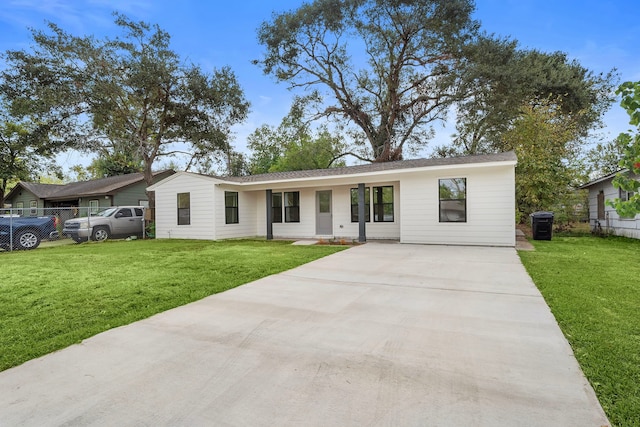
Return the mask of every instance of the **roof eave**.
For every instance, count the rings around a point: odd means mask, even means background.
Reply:
[[[441,165],[435,165],[398,169],[390,169],[379,171],[364,172],[349,174],[328,175],[309,177],[289,178],[249,182],[245,182],[229,181],[222,179],[217,180],[219,184],[234,187],[249,188],[256,187],[261,188],[272,185],[278,185],[290,183],[307,183],[317,181],[335,181],[349,179],[353,178],[352,181],[362,181],[358,178],[383,177],[393,175],[424,172],[425,171],[432,171],[487,168],[501,166],[515,166],[518,160],[504,160],[500,161],[475,163],[464,163]]]

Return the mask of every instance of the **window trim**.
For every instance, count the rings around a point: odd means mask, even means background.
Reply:
[[[395,208],[394,185],[380,185],[378,186],[373,186],[371,196],[373,200],[372,202],[373,214],[373,222],[395,222]],[[391,202],[384,202],[384,188],[391,188]],[[385,206],[391,206],[391,219],[385,219]],[[380,189],[380,195],[376,194],[377,189]],[[382,218],[380,218],[379,213],[380,213],[379,208],[382,212]]]
[[[37,200],[31,200],[30,203],[30,216],[36,216],[37,214]]]
[[[17,202],[16,205],[17,214],[21,216],[23,215],[24,209],[24,202]]]
[[[190,225],[190,192],[185,192],[183,193],[177,193],[177,225]],[[186,196],[186,200],[183,199],[182,202],[186,205],[186,207],[182,206],[181,208],[181,195],[184,199],[185,194]]]
[[[239,193],[236,191],[224,191],[225,209],[225,224],[239,224]],[[229,206],[228,202],[230,197],[232,202]]]
[[[285,223],[300,223],[300,191],[290,191],[288,192],[283,192],[284,219]],[[295,196],[293,201],[295,204],[289,205],[289,200],[287,196],[289,193]]]
[[[468,218],[467,213],[467,177],[458,177],[454,178],[438,178],[438,190],[439,210],[438,208],[439,223],[467,223]],[[464,192],[463,194],[464,198],[442,198],[440,192],[442,181],[451,181],[453,180],[462,180],[464,183]],[[458,202],[463,201],[464,210],[464,214],[462,219],[458,220],[452,219],[448,219],[446,215],[443,215],[443,208],[442,203],[447,201],[452,202]]]
[[[350,188],[351,215],[351,223],[359,223],[358,208],[358,187],[355,188]],[[365,222],[371,222],[371,187],[365,187]],[[355,205],[353,194],[355,190]]]

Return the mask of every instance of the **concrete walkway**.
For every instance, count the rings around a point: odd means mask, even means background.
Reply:
[[[74,346],[0,373],[0,426],[135,426],[603,426],[609,424],[546,304],[521,265],[514,248],[428,246],[369,243],[311,263],[99,335]]]

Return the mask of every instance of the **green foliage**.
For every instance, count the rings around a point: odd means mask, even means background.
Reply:
[[[156,225],[155,221],[150,221],[152,222],[149,222],[145,229],[145,236],[150,239],[155,239],[156,237]]]
[[[457,132],[453,146],[457,154],[478,154],[504,151],[502,135],[510,129],[521,114],[521,106],[538,102],[553,103],[557,115],[573,122],[576,138],[586,137],[590,131],[601,124],[602,115],[608,108],[613,100],[611,95],[615,78],[613,73],[595,75],[575,61],[568,60],[567,55],[561,52],[547,53],[534,50],[519,50],[515,41],[485,37],[480,38],[476,43],[467,47],[467,55],[470,59],[466,62],[460,85],[465,98],[458,106]]]
[[[611,174],[620,170],[619,164],[624,156],[625,150],[631,142],[630,134],[621,133],[615,140],[605,143],[599,143],[592,149],[587,152],[585,161],[586,161],[585,167],[589,177],[599,177]]]
[[[526,219],[530,213],[537,211],[552,210],[553,206],[563,202],[576,186],[580,176],[574,165],[576,151],[573,145],[577,130],[576,120],[567,120],[567,116],[560,113],[554,103],[541,102],[537,105],[528,105],[523,107],[521,116],[514,121],[512,128],[504,133],[502,143],[506,150],[514,150],[519,159],[516,168],[516,202],[520,218]]]
[[[424,146],[433,133],[430,124],[444,118],[449,108],[457,99],[456,82],[463,46],[475,37],[479,24],[470,18],[475,8],[471,0],[421,0],[412,2],[391,0],[317,0],[304,4],[295,10],[274,15],[271,21],[263,23],[258,32],[259,41],[267,48],[264,57],[254,62],[279,81],[288,83],[290,87],[322,90],[327,102],[319,102],[316,117],[333,118],[348,122],[352,138],[365,152],[363,157],[377,161],[400,160],[406,147],[410,150]]]
[[[99,178],[122,175],[133,173],[142,172],[144,169],[144,165],[142,160],[134,154],[128,153],[125,151],[118,151],[113,153],[107,153],[102,155],[93,161],[87,168],[91,173],[94,178]]]
[[[615,93],[622,96],[621,105],[626,111],[630,117],[630,124],[636,127],[635,133],[622,133],[618,138],[625,142],[626,147],[622,158],[619,163],[619,167],[624,170],[615,177],[613,181],[614,186],[628,192],[635,193],[625,201],[618,198],[612,201],[607,201],[610,205],[614,207],[619,215],[623,217],[633,217],[640,212],[640,181],[637,176],[640,176],[640,81],[638,82],[624,82]]]
[[[48,128],[37,124],[29,120],[14,115],[10,110],[10,105],[4,96],[0,96],[0,208],[4,206],[4,199],[11,186],[21,180],[28,181],[37,181],[40,175],[46,173],[59,173],[59,168],[54,164],[53,156],[67,147],[63,144],[58,145],[55,140],[50,140]]]
[[[344,166],[344,161],[340,160],[345,154],[346,145],[341,137],[330,132],[326,126],[321,126],[315,130],[310,127],[309,123],[304,121],[304,111],[309,99],[296,97],[289,113],[277,128],[265,124],[248,136],[248,146],[252,151],[248,167],[251,174],[300,170],[305,170]]]
[[[49,32],[33,30],[34,51],[9,51],[6,55],[8,69],[3,73],[4,87],[16,111],[37,117],[45,123],[65,127],[65,133],[57,132],[62,140],[89,151],[97,152],[110,163],[122,152],[126,153],[124,164],[143,162],[146,184],[152,184],[152,165],[160,157],[181,154],[195,158],[203,158],[227,150],[229,146],[230,127],[244,120],[249,107],[232,71],[227,67],[216,69],[209,75],[194,65],[184,65],[176,53],[170,49],[170,35],[155,25],[132,21],[123,15],[115,14],[115,23],[123,33],[119,38],[99,40],[88,36],[73,36],[52,23],[48,25]],[[186,149],[177,149],[176,143],[181,143]],[[154,199],[149,195],[150,206],[154,205]]]
[[[0,306],[3,312],[0,327],[0,371],[26,361],[63,348],[106,330],[146,318],[155,314],[303,264],[343,249],[339,247],[319,246],[296,246],[284,241],[192,241],[159,239],[154,240],[113,241],[95,244],[68,245],[33,251],[0,253],[3,279],[0,283]]]
[[[552,241],[532,241],[536,251],[525,252],[520,250],[519,255],[528,272],[545,299],[568,341],[585,375],[591,384],[612,426],[640,427],[640,352],[640,324],[638,320],[638,308],[640,304],[640,283],[637,279],[640,274],[640,266],[637,261],[640,245],[640,240],[612,237],[606,239],[595,237],[554,237]]]

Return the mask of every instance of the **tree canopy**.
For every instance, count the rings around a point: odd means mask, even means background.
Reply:
[[[515,121],[510,129],[503,134],[501,142],[506,150],[513,150],[519,158],[516,168],[516,201],[518,218],[523,222],[531,212],[548,210],[573,192],[579,183],[577,151],[574,147],[580,119],[568,120],[559,111],[555,102],[544,102],[539,105],[527,105],[522,108],[522,113]]]
[[[472,45],[466,46],[467,52],[461,79],[461,101],[457,106],[456,133],[452,147],[457,154],[468,155],[504,151],[502,134],[509,131],[523,113],[527,106],[554,103],[555,115],[573,123],[575,138],[583,139],[594,129],[601,125],[602,115],[609,107],[612,101],[614,73],[596,75],[573,60],[569,60],[564,52],[547,53],[534,50],[520,50],[515,41],[481,37]]]
[[[136,154],[142,162],[147,185],[152,183],[152,168],[157,158],[183,153],[198,162],[229,147],[231,126],[244,120],[250,107],[231,69],[224,67],[207,74],[196,65],[183,65],[179,57],[170,47],[170,35],[156,25],[152,26],[144,22],[135,22],[120,14],[115,14],[115,23],[123,34],[118,37],[98,40],[91,36],[73,36],[52,23],[47,24],[49,32],[32,30],[34,46],[32,51],[10,51],[6,54],[8,69],[3,73],[5,90],[15,110],[33,116],[46,123],[65,123],[66,133],[56,133],[58,139],[87,151],[102,153],[113,158],[121,147],[127,147],[127,152]],[[150,207],[155,204],[150,196]]]
[[[309,100],[306,98],[296,97],[290,110],[278,127],[266,125],[261,126],[248,137],[248,147],[252,151],[248,168],[251,174],[285,171],[319,169],[340,166],[345,166],[342,158],[345,154],[346,147],[342,138],[331,132],[325,125],[312,130],[310,123],[304,120],[304,112]]]
[[[609,202],[622,217],[633,217],[640,212],[640,94],[640,81],[637,82],[626,82],[621,85],[616,92],[621,98],[621,105],[626,111],[630,117],[630,124],[635,127],[635,131],[630,130],[628,133],[622,133],[619,137],[626,146],[623,156],[619,163],[619,167],[624,170],[619,173],[613,181],[614,186],[627,192],[627,194],[633,193],[625,201],[619,198]]]
[[[56,140],[49,137],[49,127],[44,124],[17,117],[11,113],[9,104],[5,98],[0,95],[0,208],[4,206],[4,200],[6,193],[10,190],[9,184],[22,180],[36,180],[44,172],[61,174],[54,162],[52,156],[68,147],[63,144],[59,144]]]
[[[293,88],[303,88],[320,91],[324,99],[317,112],[317,117],[335,118],[348,122],[355,131],[350,135],[362,150],[361,158],[376,161],[402,160],[403,150],[424,146],[432,134],[430,124],[444,118],[449,108],[456,99],[457,64],[464,46],[476,37],[478,23],[470,18],[475,6],[470,0],[426,0],[410,1],[388,0],[316,0],[304,4],[296,10],[274,15],[271,21],[262,23],[257,36],[266,49],[265,57],[255,61],[264,71]]]

